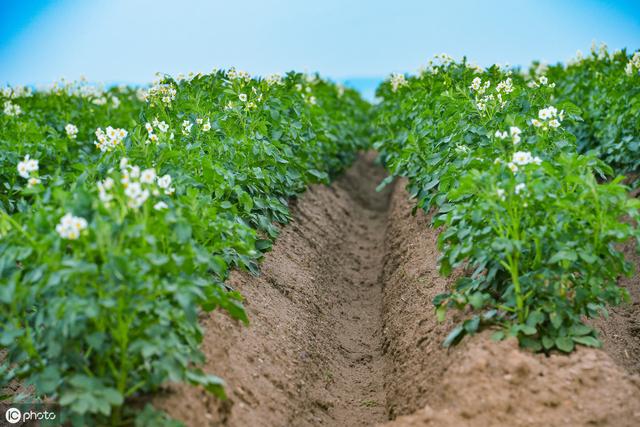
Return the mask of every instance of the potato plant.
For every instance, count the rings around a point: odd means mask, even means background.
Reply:
[[[560,64],[548,67],[533,66],[530,74],[535,75],[543,72],[557,83],[555,96],[558,100],[569,100],[581,108],[583,120],[572,124],[570,130],[576,135],[580,137],[578,147],[580,152],[592,151],[600,158],[613,167],[617,173],[637,173],[640,167],[640,51],[630,54],[625,51],[609,52],[604,44],[599,47],[593,46],[591,52],[585,56],[581,54],[566,65]]]
[[[199,312],[222,309],[234,318],[247,323],[241,295],[224,283],[232,267],[256,271],[258,260],[277,235],[277,224],[289,220],[288,201],[312,183],[327,182],[348,165],[365,142],[368,106],[356,93],[319,78],[295,73],[261,79],[233,70],[173,78],[165,75],[147,89],[113,88],[106,91],[83,83],[66,83],[44,92],[13,88],[5,89],[0,98],[6,109],[0,116],[0,344],[4,352],[1,385],[16,379],[34,387],[34,394],[60,403],[64,418],[74,425],[133,423],[133,415],[124,404],[155,390],[168,381],[189,382],[224,397],[223,379],[201,371]],[[145,425],[150,419],[170,421],[147,408],[139,414],[136,424]]]
[[[455,268],[464,268],[467,272],[450,291],[437,297],[434,302],[438,316],[442,319],[450,308],[470,309],[469,317],[451,332],[444,344],[448,346],[485,325],[499,325],[494,337],[516,336],[522,345],[537,351],[572,351],[576,344],[599,346],[595,331],[583,320],[605,312],[607,304],[617,304],[628,298],[627,291],[616,284],[620,274],[631,274],[631,268],[617,248],[618,243],[640,235],[631,222],[622,221],[624,215],[637,220],[639,203],[627,196],[627,189],[618,178],[603,182],[603,177],[613,175],[612,169],[593,154],[578,154],[571,124],[581,120],[580,109],[568,101],[558,102],[554,97],[554,84],[539,75],[534,84],[525,84],[523,77],[496,66],[484,70],[442,55],[419,75],[409,77],[394,75],[378,89],[382,101],[376,110],[377,140],[375,144],[392,174],[409,178],[408,190],[417,200],[417,206],[427,211],[435,209],[434,225],[446,227],[439,237],[441,273],[447,275]]]

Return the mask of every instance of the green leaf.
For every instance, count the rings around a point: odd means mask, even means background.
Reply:
[[[462,325],[458,325],[450,332],[446,338],[443,343],[443,346],[446,348],[456,343],[461,339],[464,334],[464,328]]]
[[[473,316],[471,319],[464,321],[463,325],[466,332],[470,334],[477,332],[480,322],[480,317],[478,316]]]
[[[101,390],[102,397],[103,395],[104,400],[112,406],[121,406],[124,401],[122,394],[113,388],[105,388]]]
[[[221,399],[225,399],[226,395],[224,391],[224,381],[220,378],[216,376],[203,373],[201,370],[193,370],[187,372],[186,376],[189,382],[194,385],[199,385],[203,387],[208,391],[216,396]]]
[[[591,336],[574,336],[573,339],[574,342],[580,344],[591,347],[599,348],[603,345],[602,344],[599,340]]]
[[[524,325],[520,325],[519,328],[519,329],[523,334],[528,335],[533,335],[537,333],[537,329],[533,326]]]
[[[502,332],[501,330],[499,331],[495,331],[491,336],[491,340],[496,341],[500,341],[504,339],[505,338],[505,334],[503,330]]]
[[[598,258],[597,256],[591,253],[582,250],[578,252],[580,257],[581,258],[586,262],[590,264],[593,264]]]
[[[577,260],[577,255],[575,251],[563,250],[561,250],[555,254],[549,259],[549,263],[557,263],[561,261],[570,261],[572,262]]]
[[[581,336],[590,334],[593,332],[593,328],[583,324],[576,324],[571,327],[570,330],[571,335],[576,336]]]
[[[519,342],[522,347],[526,348],[535,352],[539,351],[542,349],[542,345],[540,341],[540,340],[527,336],[523,337],[519,337]]]
[[[61,380],[60,374],[56,368],[50,366],[45,368],[42,372],[37,378],[35,384],[37,388],[39,393],[45,394],[49,394],[54,392],[58,385]]]
[[[571,352],[573,350],[574,346],[573,340],[569,337],[559,337],[555,339],[555,341],[556,347],[560,350],[567,353]]]
[[[549,349],[553,348],[554,344],[554,339],[548,336],[543,336],[542,339],[542,344],[545,350],[549,350]]]

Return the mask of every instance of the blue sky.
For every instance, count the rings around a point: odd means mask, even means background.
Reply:
[[[444,51],[458,58],[464,54],[482,65],[494,63],[526,64],[535,58],[553,62],[567,60],[577,49],[588,50],[592,40],[606,41],[611,48],[640,48],[640,2],[591,0],[573,1],[504,1],[330,0],[246,0],[242,1],[192,0],[0,0],[0,84],[42,84],[62,76],[73,79],[83,74],[93,81],[143,83],[152,80],[155,72],[208,71],[215,67],[235,66],[258,75],[289,70],[316,71],[336,79],[355,77],[382,77],[391,72],[413,71],[435,54]]]

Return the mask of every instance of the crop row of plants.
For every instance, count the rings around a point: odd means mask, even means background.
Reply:
[[[289,220],[288,201],[312,183],[326,183],[353,160],[356,152],[364,147],[369,106],[354,92],[316,77],[293,73],[261,79],[233,70],[162,79],[146,90],[126,88],[101,89],[84,83],[58,83],[46,92],[7,87],[0,96],[4,110],[0,117],[0,346],[1,352],[0,388],[15,379],[33,386],[34,394],[61,404],[64,418],[77,425],[132,422],[132,414],[123,403],[155,390],[166,381],[181,381],[199,385],[220,396],[224,395],[222,379],[201,372],[199,312],[221,308],[234,318],[247,322],[241,295],[224,283],[231,268],[256,269],[256,263],[278,233],[275,225]],[[145,409],[135,423],[156,426],[165,418]]]
[[[638,218],[639,200],[629,198],[621,177],[613,177],[613,169],[595,155],[603,152],[578,153],[577,147],[583,135],[571,133],[582,123],[581,111],[574,103],[556,98],[557,85],[548,76],[538,73],[527,76],[496,66],[484,70],[441,54],[416,76],[393,75],[378,88],[378,95],[382,100],[376,111],[377,132],[375,145],[392,175],[408,177],[408,190],[417,200],[417,208],[434,212],[434,226],[445,226],[439,236],[441,274],[449,275],[457,267],[467,271],[449,292],[439,295],[434,302],[439,319],[443,319],[448,309],[465,309],[468,316],[447,337],[444,345],[449,345],[485,326],[498,327],[493,338],[516,336],[522,346],[538,351],[572,351],[576,344],[600,346],[594,330],[584,320],[606,312],[606,306],[628,300],[627,291],[616,283],[620,274],[631,274],[631,268],[616,244],[640,235],[632,223]],[[637,86],[640,76],[631,77]]]
[[[630,55],[625,51],[609,52],[604,44],[596,48],[594,44],[589,55],[584,56],[579,52],[575,59],[566,64],[559,64],[547,67],[538,63],[531,68],[530,73],[534,77],[544,75],[556,83],[555,98],[560,101],[568,100],[581,107],[581,120],[569,124],[568,130],[577,137],[577,151],[584,153],[592,151],[600,158],[613,167],[616,172],[636,174],[640,168],[640,52]]]

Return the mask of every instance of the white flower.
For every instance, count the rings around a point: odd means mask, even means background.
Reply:
[[[145,127],[148,133],[151,134],[153,132],[153,128],[151,124],[147,122],[145,125]]]
[[[130,176],[135,179],[140,177],[140,168],[137,166],[131,166],[130,171]]]
[[[513,87],[511,78],[508,78],[504,81],[499,83],[496,89],[498,93],[499,92],[510,93],[513,91]]]
[[[203,132],[207,132],[211,129],[211,125],[209,119],[207,119],[207,120],[202,126],[202,130]]]
[[[625,67],[625,72],[628,76],[632,76],[634,73],[634,68],[638,71],[640,72],[640,50],[639,52],[635,52],[634,54]]]
[[[126,130],[109,126],[106,128],[106,132],[101,129],[103,128],[98,128],[95,133],[97,140],[98,141],[94,141],[94,144],[100,151],[105,152],[111,151],[112,149],[121,144],[128,134]]]
[[[553,119],[549,121],[549,126],[556,128],[560,127],[560,123],[557,119]]]
[[[39,167],[38,160],[32,159],[27,159],[27,170],[30,172],[35,172],[39,170]]]
[[[509,162],[507,165],[508,168],[514,173],[516,173],[518,170],[518,166],[512,162]]]
[[[146,189],[129,198],[127,205],[132,208],[136,209],[143,205],[145,201],[149,198],[150,194],[149,190],[146,190]]]
[[[158,211],[169,208],[168,207],[168,205],[163,201],[159,201],[152,207],[156,210]]]
[[[87,221],[83,218],[74,216],[70,213],[68,213],[60,219],[60,223],[56,227],[56,231],[62,239],[74,240],[78,239],[82,231],[86,229],[88,225]]]
[[[540,120],[546,120],[550,118],[551,116],[549,110],[545,108],[546,109],[543,109],[539,110],[538,116]]]
[[[158,121],[157,117],[156,119],[155,117],[153,124],[156,127],[163,133],[165,133],[168,131],[169,127],[169,125],[164,121]]]
[[[182,131],[183,135],[188,135],[191,131],[193,124],[188,120],[184,120],[182,124]]]
[[[78,131],[78,128],[74,125],[70,123],[65,126],[65,130],[67,134],[67,136],[71,139],[76,139]]]
[[[548,79],[547,77],[543,75],[544,76],[540,76],[538,80],[541,85],[547,85],[548,81]]]
[[[28,179],[29,177],[29,172],[27,168],[27,164],[26,161],[22,161],[18,163],[17,168],[19,175],[23,178]]]
[[[479,88],[478,93],[480,94],[484,94],[490,87],[491,83],[492,82],[488,80]]]
[[[508,137],[508,133],[505,131],[496,130],[495,135],[495,137],[500,139],[504,139]]]
[[[146,102],[148,99],[148,91],[143,88],[138,88],[136,91],[136,97],[139,101],[144,102]]]
[[[98,183],[99,193],[99,198],[102,203],[103,201],[103,204],[107,205],[113,200],[113,196],[107,192],[104,188],[105,187],[101,187],[101,183]]]
[[[138,182],[131,182],[127,187],[124,192],[127,197],[131,199],[133,199],[137,197],[141,194],[143,190],[141,184]]]
[[[267,75],[266,80],[268,85],[271,86],[282,84],[282,76],[278,74],[272,74],[268,76]]]
[[[107,177],[104,181],[96,183],[99,190],[99,199],[103,204],[108,205],[111,200],[113,200],[113,196],[107,192],[112,189],[115,184],[114,180],[110,177]]]
[[[498,188],[496,191],[497,194],[499,198],[500,199],[504,201],[505,199],[505,190],[501,188]]]
[[[548,130],[548,127],[556,128],[560,127],[560,123],[564,117],[564,110],[559,112],[555,107],[549,106],[538,111],[538,118],[541,120],[532,119],[531,124],[536,127],[541,127],[544,131]]]
[[[117,137],[118,133],[117,130],[110,126],[108,126],[106,130],[106,135],[110,138],[112,139]]]
[[[516,195],[521,193],[522,192],[526,189],[526,185],[524,183],[520,183],[515,186],[514,191]]]
[[[248,99],[246,94],[244,93],[240,93],[238,97],[242,102],[246,102],[247,100]]]
[[[38,160],[32,159],[27,154],[23,160],[17,164],[17,169],[20,176],[26,179],[28,179],[31,173],[39,170]]]
[[[156,175],[155,171],[152,167],[141,172],[140,178],[140,182],[146,184],[151,184],[155,181]]]
[[[111,177],[107,177],[102,183],[103,187],[107,190],[108,190],[112,189],[115,183],[113,179]]]
[[[126,157],[122,157],[119,164],[120,169],[125,169],[127,167],[128,163],[128,159]]]
[[[158,82],[151,87],[145,97],[145,101],[153,103],[157,103],[157,100],[161,100],[161,102],[169,106],[176,96],[177,91],[173,85],[171,84],[160,83]]]
[[[521,136],[520,135],[522,131],[518,127],[512,126],[511,126],[509,131],[512,138],[512,140],[514,144],[515,145],[519,144],[521,140]]]
[[[532,162],[533,157],[532,157],[530,152],[529,152],[518,151],[513,154],[512,162],[517,165],[526,165]]]
[[[455,148],[455,151],[459,153],[466,153],[470,152],[470,150],[466,145],[462,144],[457,144]]]
[[[10,101],[5,101],[4,103],[4,107],[3,111],[5,115],[12,116],[14,117],[20,115],[22,112],[21,108],[19,105],[11,103]]]
[[[392,88],[392,92],[397,92],[399,88],[407,85],[408,83],[405,78],[404,74],[397,73],[393,73],[390,77],[390,83]]]
[[[166,190],[170,187],[172,180],[171,176],[167,174],[157,179],[157,183],[159,187]]]
[[[469,87],[470,89],[475,91],[479,90],[479,89],[481,85],[481,81],[480,77],[475,77],[472,82],[472,83]]]
[[[41,183],[41,180],[37,178],[33,177],[32,177],[28,179],[28,187],[30,188],[35,186]]]

